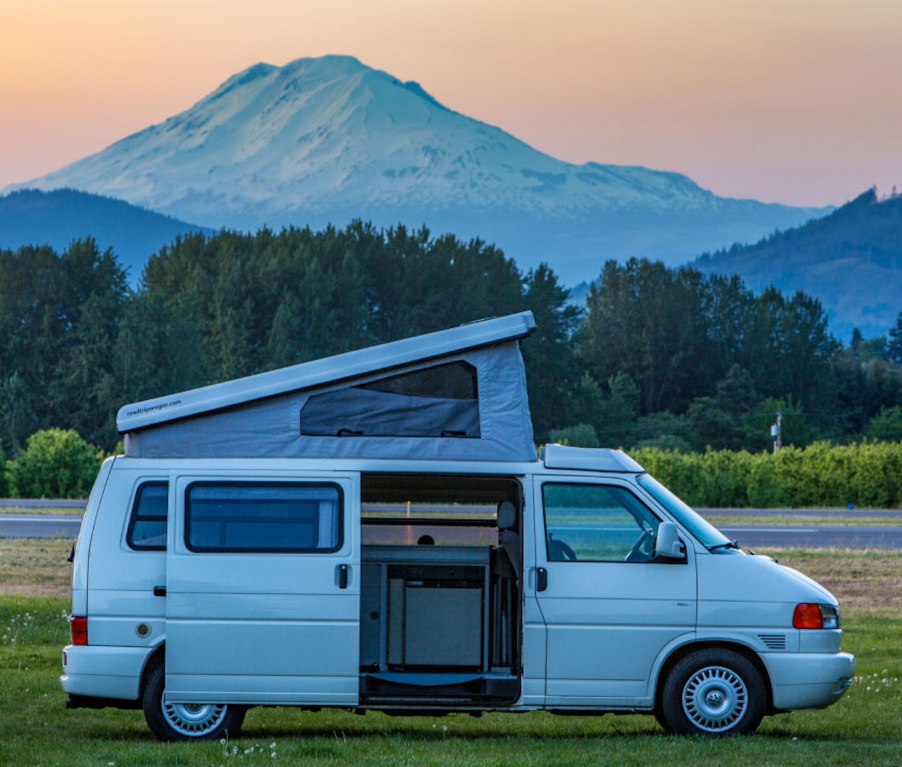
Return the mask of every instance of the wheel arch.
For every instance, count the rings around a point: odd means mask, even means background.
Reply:
[[[772,680],[764,663],[756,651],[747,645],[734,641],[718,639],[711,639],[700,641],[691,641],[671,649],[660,664],[654,682],[654,711],[660,711],[664,684],[673,667],[681,660],[693,652],[706,649],[724,649],[733,651],[743,656],[754,665],[762,677],[766,694],[765,709],[766,713],[773,713],[773,697]]]
[[[144,693],[150,672],[155,669],[158,665],[165,663],[165,642],[162,642],[154,648],[147,658],[142,669],[139,687],[139,701],[143,698]]]

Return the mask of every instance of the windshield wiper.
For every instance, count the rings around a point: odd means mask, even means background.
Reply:
[[[734,539],[721,544],[717,544],[709,547],[709,551],[713,551],[719,549],[735,549],[740,550],[742,547],[738,543],[738,541]]]

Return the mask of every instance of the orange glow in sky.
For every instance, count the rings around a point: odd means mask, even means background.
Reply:
[[[0,0],[0,187],[45,174],[190,106],[234,73],[262,60],[279,65],[299,57],[348,53],[403,80],[415,80],[446,106],[504,129],[536,147],[567,161],[633,164],[683,172],[719,194],[806,205],[840,204],[875,183],[884,191],[902,183],[902,0],[291,0]]]

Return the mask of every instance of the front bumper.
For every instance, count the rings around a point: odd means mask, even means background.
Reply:
[[[124,647],[68,645],[62,650],[63,673],[60,678],[62,690],[72,696],[134,700],[139,697],[141,676],[152,648],[130,648]]]
[[[774,710],[781,711],[815,708],[823,708],[832,704],[842,696],[850,685],[855,672],[855,658],[849,653],[762,653],[761,657],[768,671],[772,684],[772,700]]]

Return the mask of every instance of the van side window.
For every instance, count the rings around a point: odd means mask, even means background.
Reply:
[[[543,487],[547,551],[548,561],[647,562],[653,560],[655,537],[660,520],[626,489],[614,486],[545,483]]]
[[[144,482],[138,487],[133,504],[126,536],[127,545],[134,550],[145,551],[165,551],[167,534],[168,498],[168,482]]]
[[[294,553],[335,552],[342,546],[342,492],[339,486],[331,483],[196,482],[187,486],[185,503],[185,544],[189,550],[197,552],[251,552]]]

